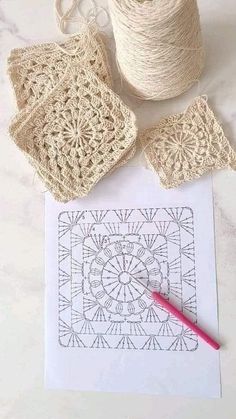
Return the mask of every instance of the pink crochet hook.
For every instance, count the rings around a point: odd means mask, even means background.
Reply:
[[[200,337],[213,348],[217,351],[220,347],[220,344],[218,343],[214,340],[207,334],[194,323],[191,321],[181,312],[164,298],[157,292],[153,291],[155,292],[152,292],[152,297],[155,301],[163,306],[166,310],[172,314],[184,324],[188,327]]]

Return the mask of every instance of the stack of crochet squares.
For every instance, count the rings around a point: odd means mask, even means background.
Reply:
[[[135,151],[135,142],[137,134],[135,117],[133,113],[111,89],[112,81],[105,48],[102,38],[93,28],[89,28],[85,33],[71,37],[63,44],[59,45],[53,43],[13,50],[8,60],[8,70],[15,93],[19,112],[10,126],[10,133],[18,147],[22,150],[45,184],[57,200],[66,202],[77,197],[85,196],[102,177],[131,158]]]

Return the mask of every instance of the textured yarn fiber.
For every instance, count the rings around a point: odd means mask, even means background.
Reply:
[[[125,106],[121,100],[110,88],[112,81],[104,45],[100,36],[92,27],[88,27],[85,33],[71,37],[63,44],[45,44],[13,50],[9,58],[9,74],[13,85],[19,110],[10,127],[10,132],[14,141],[35,169],[47,188],[57,200],[66,202],[72,199],[86,195],[91,189],[104,175],[127,162],[135,152],[135,142],[137,134],[134,114]]]
[[[56,198],[65,201],[88,194],[92,187],[119,162],[134,145],[136,138],[135,116],[122,102],[118,96],[103,83],[93,72],[79,66],[70,66],[62,79],[43,100],[38,102],[33,106],[22,111],[11,125],[10,132],[19,148],[26,154],[33,165],[38,168],[42,177],[47,179],[48,184],[52,184],[55,188],[50,188]]]
[[[158,173],[162,187],[171,188],[176,187],[184,182],[192,180],[199,177],[205,173],[214,169],[232,168],[236,171],[236,153],[231,147],[222,129],[208,105],[204,97],[197,97],[184,113],[173,115],[161,120],[157,126],[145,131],[141,135],[141,142],[147,159],[154,170]]]
[[[15,92],[18,108],[20,109],[33,104],[47,94],[60,80],[63,76],[67,68],[71,64],[80,64],[88,67],[95,72],[100,79],[110,87],[112,86],[112,78],[105,47],[101,37],[93,27],[88,27],[86,31],[78,35],[71,36],[63,44],[50,43],[35,45],[29,47],[14,49],[12,50],[8,60],[8,72]]]
[[[187,90],[192,84],[198,80],[203,68],[204,57],[198,9],[196,0],[109,0],[109,6],[116,46],[117,60],[121,73],[135,95],[142,99],[161,100],[177,96]]]

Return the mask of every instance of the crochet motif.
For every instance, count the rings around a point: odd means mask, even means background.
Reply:
[[[117,144],[112,144],[118,131],[120,120],[116,118],[117,104],[102,103],[105,95],[108,102],[114,100],[109,89],[105,90],[103,83],[97,83],[95,96],[89,85],[91,80],[85,69],[92,70],[106,86],[112,87],[112,80],[102,36],[98,34],[95,27],[89,26],[86,32],[70,37],[63,44],[59,45],[53,43],[37,45],[13,50],[8,61],[9,66],[8,70],[15,93],[17,104],[21,112],[15,119],[10,129],[12,135],[20,135],[21,131],[31,129],[26,125],[32,123],[31,118],[32,113],[41,105],[46,107],[50,96],[50,110],[48,114],[60,130],[60,136],[64,146],[57,145],[48,149],[36,129],[34,131],[34,145],[28,146],[24,138],[18,145],[25,154],[31,164],[36,170],[41,179],[57,200],[65,202],[86,194],[103,174],[96,172],[92,174],[90,184],[86,179],[87,174],[85,167],[88,163],[86,159],[91,153],[93,158],[95,144],[100,148],[99,153],[100,159],[107,157],[103,153],[105,143],[117,148]],[[88,77],[86,88],[89,92],[80,98],[74,97],[71,101],[71,91],[66,91],[59,106],[53,95],[59,85],[62,90],[68,79],[70,68],[77,66],[84,69],[83,77]],[[135,153],[135,141],[129,149],[121,150],[124,144],[123,140],[119,152],[114,152],[104,164],[104,174],[126,163]],[[68,183],[68,179],[76,176],[72,161],[72,155],[76,151],[80,156],[82,170],[78,180],[81,186],[79,190]],[[112,123],[110,119],[103,115],[101,109],[107,105],[114,111]],[[47,130],[47,143],[53,143],[55,139],[46,124],[42,129]],[[118,125],[114,131],[114,137],[111,141],[111,124]],[[127,127],[131,126],[135,118],[130,112],[130,118]],[[96,111],[96,105],[100,111],[99,118],[93,116]],[[120,102],[122,110],[121,116],[126,124],[125,113]],[[82,91],[75,84],[72,89],[78,93]],[[105,129],[110,121],[109,135]],[[47,151],[49,155],[49,161],[47,161]],[[70,102],[69,113],[67,107]],[[55,170],[59,168],[60,174]],[[103,90],[103,95],[98,90]],[[85,85],[82,89],[85,93]],[[86,160],[82,164],[83,157]]]
[[[65,201],[86,195],[99,180],[118,164],[122,164],[122,158],[127,159],[127,153],[132,153],[137,133],[134,114],[124,105],[118,96],[113,93],[94,73],[80,66],[70,66],[61,80],[45,98],[31,107],[27,107],[20,112],[11,125],[10,132],[19,148],[24,152],[57,199]]]
[[[206,172],[214,169],[231,168],[236,170],[236,154],[230,145],[222,129],[216,120],[204,97],[197,97],[192,104],[184,113],[177,114],[164,119],[155,127],[147,130],[141,135],[141,142],[147,159],[152,167],[159,175],[162,186],[166,188],[171,188],[176,187],[185,181],[189,181],[199,177]]]
[[[87,31],[80,35],[72,36],[64,43],[60,45],[53,43],[44,44],[23,48],[13,50],[8,60],[8,70],[12,84],[14,89],[18,107],[20,109],[30,105],[34,105],[36,101],[43,97],[60,81],[69,65],[76,64],[87,66],[103,81],[111,88],[112,82],[111,75],[108,63],[105,47],[101,37],[94,28],[90,27]]]

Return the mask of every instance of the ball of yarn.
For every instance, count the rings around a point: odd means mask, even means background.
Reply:
[[[122,75],[136,96],[142,99],[160,100],[175,97],[187,90],[192,84],[198,80],[203,68],[204,54],[201,33],[199,14],[196,0],[109,0],[110,13],[116,45],[117,62]]]

